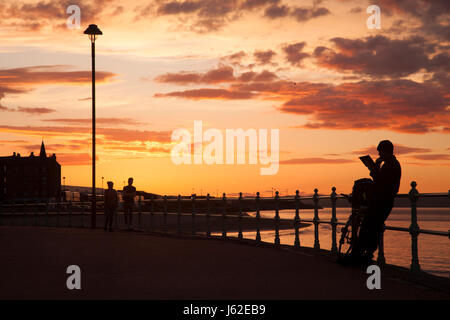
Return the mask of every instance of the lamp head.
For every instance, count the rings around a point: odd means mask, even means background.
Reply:
[[[90,24],[88,28],[84,31],[84,35],[85,34],[89,35],[91,42],[95,42],[95,39],[96,41],[98,35],[102,35],[102,31],[98,28],[98,26],[94,24]]]

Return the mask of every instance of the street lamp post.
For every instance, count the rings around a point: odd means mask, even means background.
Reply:
[[[91,220],[91,227],[94,228],[96,227],[96,200],[95,177],[95,163],[96,159],[95,152],[95,94],[95,41],[98,35],[102,35],[102,33],[98,27],[94,24],[90,24],[88,28],[83,33],[89,35],[89,39],[91,40],[91,45],[92,67],[92,197]]]

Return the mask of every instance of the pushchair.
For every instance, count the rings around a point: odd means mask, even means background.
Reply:
[[[355,247],[359,239],[360,228],[365,214],[367,214],[368,210],[373,180],[366,178],[355,180],[351,195],[341,194],[350,202],[352,207],[350,216],[345,225],[341,230],[341,236],[339,242],[338,257],[338,261],[341,261],[350,255]]]

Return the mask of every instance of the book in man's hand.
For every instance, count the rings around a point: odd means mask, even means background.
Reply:
[[[371,159],[370,155],[360,156],[359,158],[363,163],[369,170],[372,170],[376,168],[376,165],[372,158]]]

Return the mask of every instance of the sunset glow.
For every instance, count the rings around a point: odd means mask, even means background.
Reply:
[[[97,24],[104,33],[96,40],[97,186],[101,187],[101,177],[114,182],[119,189],[128,178],[133,176],[136,189],[159,194],[228,194],[260,192],[269,196],[274,187],[282,195],[295,193],[296,188],[310,195],[315,187],[322,193],[330,193],[333,186],[340,192],[350,192],[353,181],[369,174],[357,157],[368,154],[377,159],[376,144],[386,138],[394,142],[394,151],[402,166],[401,194],[409,191],[411,181],[416,180],[420,192],[447,192],[450,180],[449,37],[448,1],[423,1],[281,0],[125,1],[118,0],[92,1],[7,1],[0,1],[1,37],[0,58],[0,154],[4,156],[17,152],[27,156],[32,152],[37,153],[43,139],[48,154],[55,153],[67,185],[89,186],[91,179],[91,98],[90,43],[83,31],[91,22]],[[204,129],[217,128],[224,134],[226,129],[280,129],[280,166],[277,174],[269,176],[260,175],[260,165],[242,164],[226,165],[176,165],[171,161],[172,131],[184,128],[193,133],[195,120],[202,120]],[[366,7],[376,3],[381,9],[381,29],[368,29]],[[81,10],[81,28],[72,30],[67,27],[67,6],[77,4]]]

